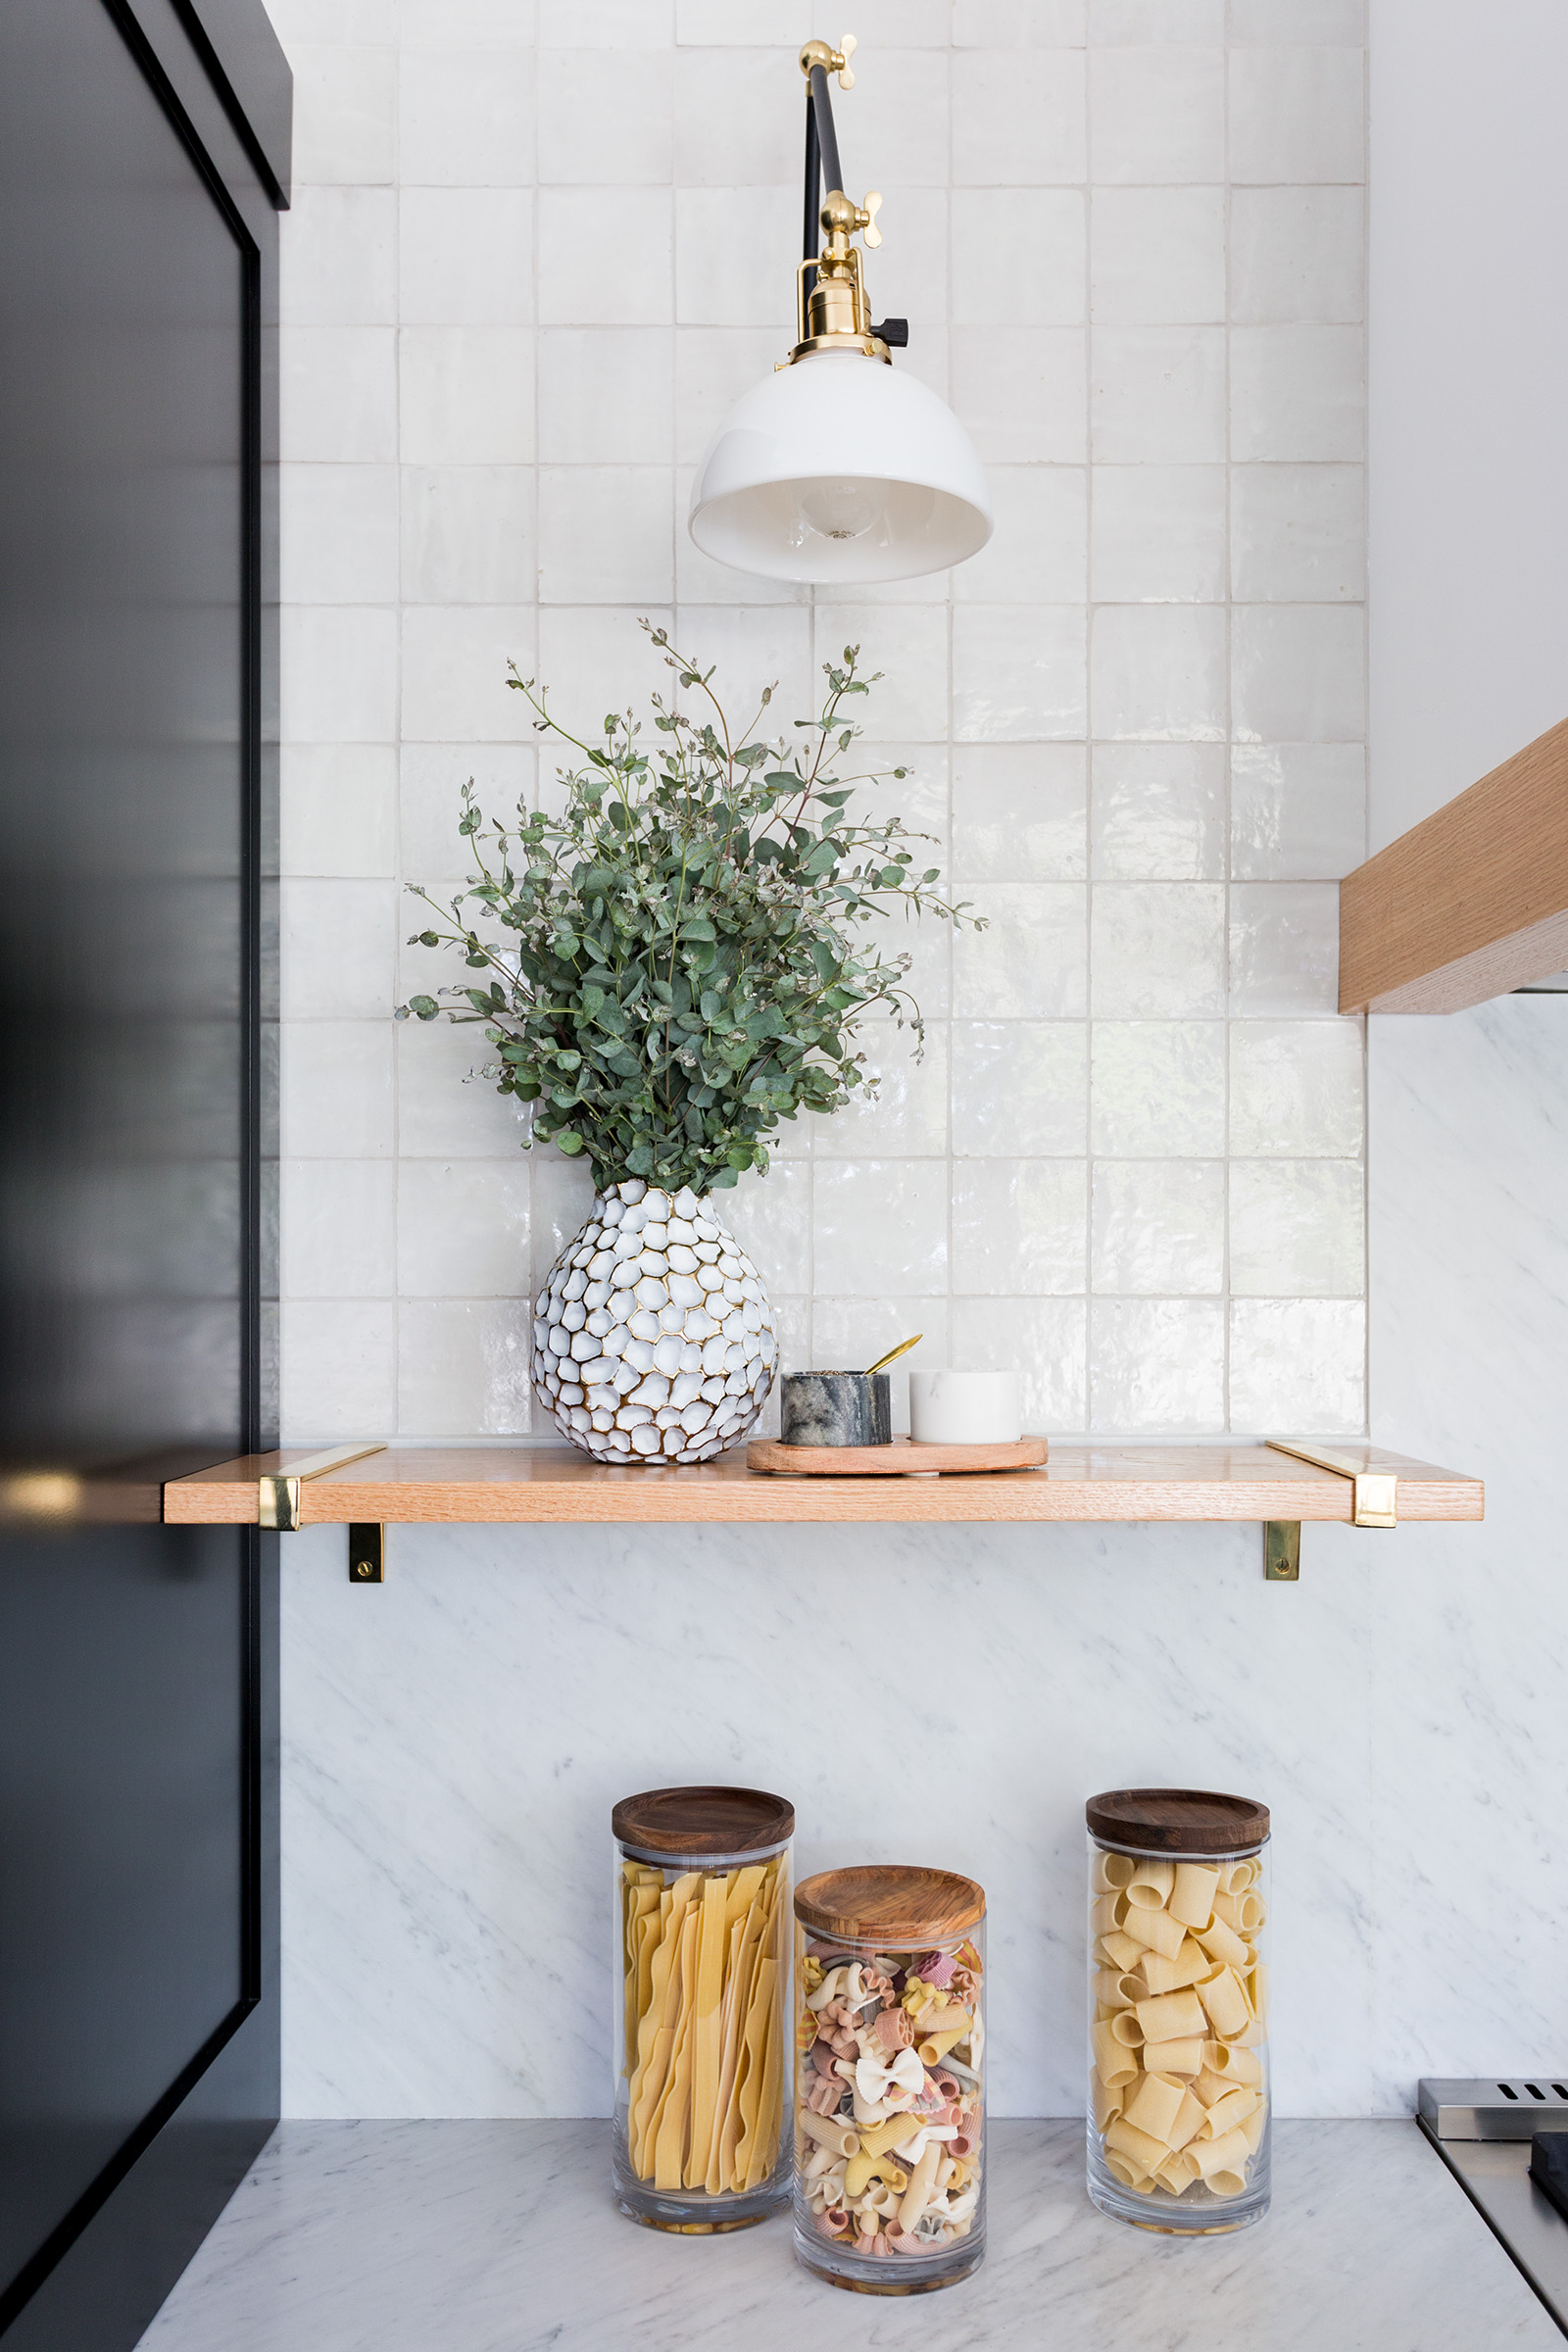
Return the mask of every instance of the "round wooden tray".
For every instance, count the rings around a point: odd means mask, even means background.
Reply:
[[[746,1458],[750,1470],[779,1475],[809,1476],[922,1475],[1006,1471],[1038,1467],[1048,1461],[1048,1442],[1042,1437],[1025,1437],[1016,1442],[988,1445],[917,1444],[907,1439],[896,1439],[886,1446],[824,1447],[791,1446],[775,1441],[756,1441],[748,1445]]]

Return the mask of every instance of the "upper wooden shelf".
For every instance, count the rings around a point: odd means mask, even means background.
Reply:
[[[1341,886],[1340,1010],[1448,1013],[1548,978],[1568,967],[1568,719],[1544,734],[1347,877]]]
[[[1309,1451],[1332,1453],[1345,1471],[1325,1469],[1266,1446],[1056,1446],[1046,1468],[994,1474],[855,1479],[784,1478],[750,1472],[740,1457],[695,1468],[604,1468],[568,1447],[388,1447],[300,1482],[299,1524],[482,1524],[760,1522],[1351,1521],[1355,1514],[1354,1470],[1395,1479],[1398,1520],[1480,1520],[1485,1513],[1482,1482],[1354,1442],[1318,1446],[1307,1440]],[[236,1459],[166,1486],[165,1522],[184,1525],[258,1524],[260,1480],[295,1475],[312,1458],[299,1448]]]

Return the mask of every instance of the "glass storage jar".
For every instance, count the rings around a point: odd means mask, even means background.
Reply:
[[[644,2225],[698,2234],[745,2227],[779,2209],[788,2197],[790,2145],[786,2125],[790,1867],[794,1807],[777,1795],[746,1788],[698,1787],[653,1790],[622,1800],[613,1807],[616,2068],[613,2118],[613,2175],[619,2210]]]
[[[1089,2109],[1087,2123],[1089,2195],[1100,2210],[1147,2228],[1194,2235],[1233,2230],[1263,2219],[1270,2201],[1270,2112],[1266,1960],[1268,1809],[1254,1800],[1204,1791],[1149,1788],[1109,1791],[1089,1800]]]
[[[943,2287],[969,2276],[983,2260],[985,2224],[984,2077],[984,1891],[974,1881],[948,1871],[899,1866],[866,1866],[822,1873],[796,1889],[796,2088],[795,2246],[803,2265],[832,2284],[864,2292],[906,2294]]]

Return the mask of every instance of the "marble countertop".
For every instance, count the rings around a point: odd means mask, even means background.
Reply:
[[[586,2122],[292,2122],[281,2125],[145,2336],[141,2352],[862,2352],[881,2347],[1013,2352],[1561,2352],[1563,2337],[1413,2123],[1296,2122],[1276,2126],[1273,2211],[1263,2224],[1234,2236],[1181,2242],[1122,2226],[1095,2212],[1084,2195],[1081,2123],[996,2123],[987,2263],[971,2280],[933,2296],[877,2300],[821,2286],[794,2263],[788,2218],[722,2238],[669,2238],[625,2223],[610,2202],[608,2126]]]

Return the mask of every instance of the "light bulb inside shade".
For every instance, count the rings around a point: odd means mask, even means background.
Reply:
[[[742,397],[715,434],[694,483],[689,528],[702,551],[747,573],[779,579],[848,583],[918,576],[963,561],[986,543],[993,525],[984,476],[966,435],[946,406],[918,382],[858,353],[829,353],[799,361]]]

